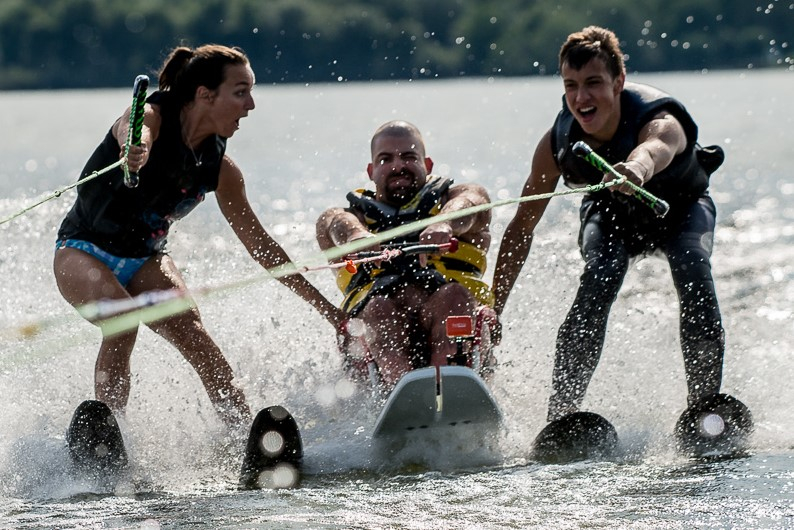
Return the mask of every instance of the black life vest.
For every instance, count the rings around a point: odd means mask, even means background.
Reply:
[[[624,161],[639,142],[638,138],[641,128],[661,111],[666,111],[676,117],[683,126],[687,140],[687,145],[683,152],[675,156],[670,165],[650,179],[645,186],[648,191],[672,204],[695,200],[707,191],[709,183],[709,176],[722,162],[722,150],[716,146],[709,148],[717,152],[718,162],[697,144],[698,128],[691,116],[680,102],[662,91],[646,85],[627,82],[620,96],[621,121],[615,134],[610,140],[594,150],[611,164]],[[585,135],[568,107],[563,96],[563,107],[553,124],[551,137],[553,153],[566,185],[570,187],[579,187],[596,184],[603,179],[603,173],[572,152],[571,146]],[[599,192],[605,197],[612,192],[606,191]]]
[[[216,135],[209,136],[193,153],[182,141],[180,109],[170,93],[157,91],[151,94],[147,101],[160,106],[161,126],[158,137],[151,147],[148,162],[139,172],[140,182],[137,188],[127,188],[123,182],[123,171],[118,168],[79,186],[76,202],[63,221],[58,234],[58,239],[80,239],[89,241],[112,254],[123,257],[146,257],[164,250],[169,229],[173,222],[183,217],[204,200],[206,193],[217,190],[220,170],[226,146],[226,139]],[[120,147],[110,130],[89,160],[80,175],[85,176],[111,165],[119,159]]]

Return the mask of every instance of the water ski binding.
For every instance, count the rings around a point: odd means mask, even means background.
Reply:
[[[614,452],[618,443],[618,435],[613,425],[601,415],[591,412],[574,412],[549,423],[538,435],[533,442],[532,453],[534,459],[542,463],[553,464],[567,463],[576,461],[610,457]]]
[[[283,406],[272,406],[260,411],[254,419],[246,445],[239,483],[242,489],[280,489],[297,487],[300,483],[300,472],[303,453],[301,436],[296,422],[292,416]]]
[[[746,454],[748,441],[753,429],[753,418],[747,406],[737,399],[727,394],[716,394],[707,397],[689,406],[681,415],[676,424],[675,433],[678,450],[686,455],[701,458],[730,458]]]
[[[82,473],[99,477],[105,477],[114,476],[127,466],[127,456],[122,435],[115,417],[110,409],[105,403],[95,400],[88,400],[81,403],[75,411],[68,429],[66,438],[70,457],[75,469]]]

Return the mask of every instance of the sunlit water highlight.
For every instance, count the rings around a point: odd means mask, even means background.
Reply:
[[[0,528],[183,528],[195,526],[235,528],[458,528],[593,527],[597,528],[794,527],[794,429],[792,339],[794,335],[794,179],[790,165],[794,78],[789,72],[745,72],[634,76],[682,98],[700,124],[702,143],[722,143],[729,158],[711,183],[719,211],[713,265],[727,336],[724,389],[750,406],[757,424],[750,457],[730,461],[701,463],[685,460],[672,450],[672,429],[686,402],[677,331],[677,303],[665,262],[647,258],[632,268],[613,310],[605,351],[586,399],[586,407],[613,420],[621,439],[620,454],[612,461],[546,467],[528,460],[529,444],[543,425],[556,331],[572,301],[582,264],[576,246],[578,198],[556,199],[538,229],[533,250],[505,315],[505,339],[498,352],[500,366],[492,386],[507,421],[497,461],[462,460],[446,447],[419,448],[409,456],[425,465],[380,460],[370,450],[369,436],[377,414],[366,393],[352,389],[341,373],[332,330],[317,314],[278,284],[262,280],[243,290],[224,290],[198,300],[206,325],[227,355],[254,409],[281,403],[295,415],[304,433],[307,475],[300,490],[237,492],[236,485],[242,451],[241,433],[225,433],[195,375],[174,349],[143,328],[133,358],[133,390],[126,416],[120,419],[133,465],[111,496],[67,476],[63,434],[76,404],[92,396],[92,374],[99,337],[59,296],[50,270],[55,232],[74,195],[65,195],[0,228],[0,342]],[[535,143],[554,118],[561,93],[561,81],[552,78],[418,83],[257,87],[257,108],[230,141],[230,153],[246,173],[249,196],[264,223],[295,259],[314,256],[313,222],[325,207],[341,204],[346,191],[365,184],[369,134],[384,121],[399,117],[416,123],[424,132],[438,172],[462,182],[479,181],[499,200],[519,194]],[[0,111],[6,121],[0,165],[0,216],[10,215],[48,191],[73,182],[86,157],[130,98],[127,91],[3,93]],[[192,287],[220,286],[262,273],[235,240],[212,199],[176,226],[170,241],[171,252]],[[308,277],[333,300],[339,300],[330,273],[316,272]],[[508,207],[493,211],[496,244],[514,210]]]

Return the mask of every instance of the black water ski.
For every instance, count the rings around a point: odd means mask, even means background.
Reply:
[[[748,440],[753,430],[753,422],[752,415],[746,405],[737,399],[727,394],[715,394],[699,401],[687,408],[678,419],[675,429],[678,450],[686,455],[697,457],[729,458],[746,454]]]
[[[591,412],[575,412],[551,422],[538,434],[533,443],[533,458],[543,463],[565,463],[588,459],[609,457],[614,451],[617,446],[618,438],[617,432],[610,422],[598,414]]]
[[[117,422],[110,408],[101,401],[88,400],[81,403],[76,409],[71,421],[66,437],[70,456],[76,470],[82,473],[98,476],[114,476],[127,465],[127,456],[122,435]]]
[[[253,422],[246,446],[240,477],[240,487],[244,489],[252,489],[269,488],[273,489],[298,487],[300,480],[300,469],[303,452],[301,437],[296,421],[286,409],[280,406],[272,406],[260,411]]]

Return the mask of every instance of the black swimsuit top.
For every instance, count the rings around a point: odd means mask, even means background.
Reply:
[[[58,233],[58,239],[80,239],[92,242],[109,253],[122,257],[146,257],[164,251],[170,225],[194,209],[204,198],[206,193],[217,190],[220,169],[226,146],[226,139],[216,135],[209,136],[193,153],[182,141],[180,110],[170,93],[157,91],[146,100],[160,107],[161,127],[158,137],[151,147],[148,163],[139,171],[140,183],[136,188],[127,188],[123,182],[123,173],[120,167],[78,186],[78,196],[72,208],[67,214]],[[118,161],[120,149],[111,129],[89,159],[81,174],[83,178]]]

